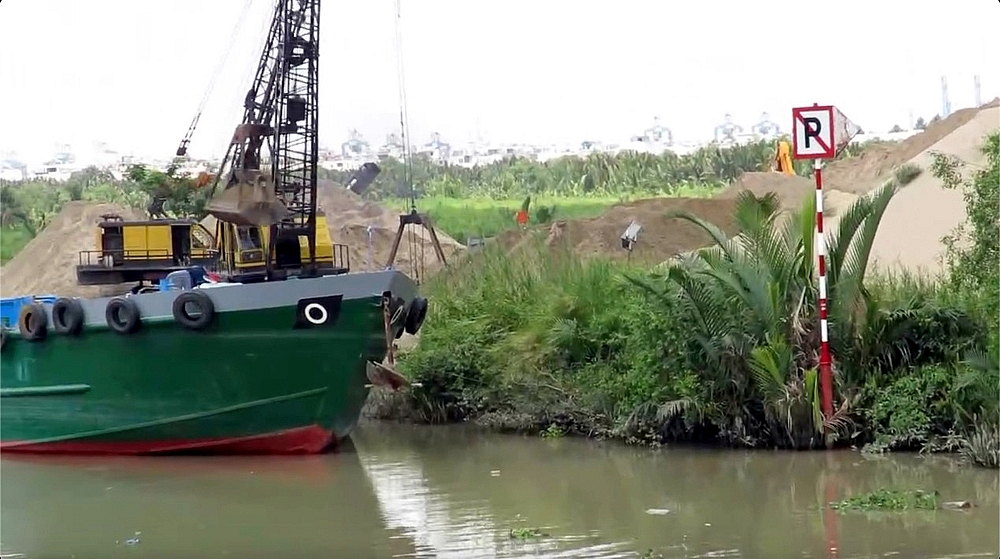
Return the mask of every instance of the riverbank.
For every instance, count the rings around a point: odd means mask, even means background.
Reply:
[[[812,238],[815,212],[808,200],[799,212],[782,213],[774,197],[739,196],[733,218],[741,234],[735,243],[723,231],[690,215],[684,218],[718,237],[718,246],[652,269],[600,256],[577,254],[555,230],[510,244],[495,243],[438,275],[426,287],[433,305],[418,345],[401,357],[401,370],[421,386],[385,399],[375,396],[369,410],[373,416],[431,423],[472,422],[495,430],[608,437],[647,443],[693,442],[746,447],[803,449],[824,447],[823,429],[833,430],[836,446],[865,446],[870,450],[920,450],[961,452],[975,463],[996,468],[1000,462],[995,358],[998,332],[988,293],[980,288],[996,279],[960,280],[951,272],[939,278],[869,274],[867,258],[882,215],[900,185],[891,181],[843,210],[838,238],[828,247],[828,281],[837,409],[831,417],[821,416],[816,372],[819,340]],[[974,182],[988,181],[996,166],[996,154]],[[995,275],[995,270],[982,266],[970,270]],[[963,252],[952,249],[952,263],[961,259]]]
[[[657,277],[657,272],[601,259],[584,260],[537,239],[512,255],[493,245],[428,286],[432,308],[418,344],[400,355],[401,371],[421,386],[397,393],[375,390],[364,413],[369,417],[430,424],[469,422],[493,431],[538,434],[548,437],[569,435],[616,439],[639,444],[698,443],[764,448],[817,448],[823,446],[813,411],[819,411],[813,371],[790,369],[765,371],[753,366],[760,351],[727,356],[749,360],[721,371],[710,366],[701,346],[716,347],[725,340],[701,338],[684,301],[668,302],[630,282]],[[871,371],[863,375],[838,363],[837,414],[831,423],[838,436],[837,446],[867,446],[867,450],[923,450],[961,452],[985,465],[996,465],[997,434],[974,411],[988,412],[988,387],[978,388],[975,372],[961,362],[962,354],[983,341],[985,330],[972,302],[960,299],[939,285],[919,277],[877,277],[868,282],[874,319],[856,336],[870,345],[855,347],[857,367]],[[730,341],[728,351],[738,351],[739,341]],[[769,374],[781,375],[781,382],[769,380]]]

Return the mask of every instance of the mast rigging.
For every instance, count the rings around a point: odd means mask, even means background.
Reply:
[[[447,265],[446,259],[429,216],[419,213],[416,208],[416,191],[413,182],[411,145],[410,147],[403,59],[401,23],[401,0],[395,0],[396,12],[395,22],[397,67],[400,111],[400,125],[402,137],[403,179],[409,190],[410,212],[399,216],[399,226],[390,251],[386,268],[392,268],[407,225],[411,225],[409,243],[410,261],[414,280],[419,284],[424,273],[424,245],[422,239],[419,243],[419,262],[416,257],[418,242],[416,228],[421,227],[427,230],[437,257],[441,265]]]
[[[227,62],[235,44],[237,35],[242,28],[254,0],[246,0],[243,8],[231,35],[228,40],[226,49],[222,57],[212,73],[209,84],[197,108],[195,115],[190,124],[175,153],[175,157],[180,158],[186,156],[188,147],[199,122],[201,116],[215,86],[216,80]]]

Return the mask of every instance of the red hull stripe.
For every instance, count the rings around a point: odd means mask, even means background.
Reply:
[[[187,451],[216,454],[314,454],[324,451],[335,442],[333,434],[317,424],[288,430],[249,436],[206,439],[159,440],[142,441],[102,442],[73,440],[36,443],[16,441],[0,442],[0,452],[14,452],[76,454],[110,454],[127,455],[168,453],[179,453]]]

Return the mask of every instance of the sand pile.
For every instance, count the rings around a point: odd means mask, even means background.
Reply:
[[[944,250],[941,240],[967,219],[962,191],[945,189],[940,181],[929,172],[934,152],[953,155],[966,162],[964,171],[967,176],[977,167],[981,167],[986,161],[980,150],[983,139],[989,133],[1000,129],[1000,110],[994,102],[993,107],[980,110],[973,118],[908,161],[925,169],[923,173],[896,194],[884,213],[872,250],[872,266],[899,267],[933,273],[942,270]]]
[[[79,286],[76,282],[76,267],[79,262],[79,251],[95,250],[95,229],[103,214],[114,213],[126,219],[143,219],[147,216],[140,210],[109,204],[95,204],[78,201],[68,202],[49,225],[25,246],[23,250],[0,269],[0,294],[4,297],[50,294],[87,297],[117,294],[128,290],[120,286]]]
[[[330,181],[319,181],[318,205],[325,211],[333,242],[348,245],[352,270],[382,269],[388,260],[394,238],[399,226],[399,211],[393,211],[373,202],[365,200],[337,183]],[[440,268],[429,234],[424,227],[407,226],[396,257],[395,268],[410,274],[423,261],[422,273],[431,273]],[[438,229],[436,233],[446,258],[450,260],[457,253],[464,251],[465,247]],[[371,252],[369,248],[368,230],[371,226]]]
[[[666,214],[673,211],[686,210],[710,222],[720,226],[730,235],[736,232],[731,220],[736,201],[727,199],[675,198],[654,198],[613,206],[599,217],[558,221],[549,226],[535,229],[531,231],[547,231],[546,243],[566,242],[578,254],[584,257],[599,256],[623,260],[629,256],[621,246],[621,236],[633,219],[642,226],[632,255],[632,262],[656,264],[682,253],[709,245],[711,241],[710,237],[695,225],[678,218],[669,218]],[[503,234],[499,241],[513,251],[527,241],[527,237],[523,232]]]
[[[995,100],[983,107],[962,109],[953,113],[946,118],[929,125],[925,130],[906,139],[896,145],[886,146],[874,146],[857,157],[830,162],[824,169],[824,187],[837,190],[859,194],[867,192],[876,187],[891,174],[894,169],[914,158],[977,117],[981,110],[1000,106],[1000,100]]]
[[[925,171],[897,193],[884,214],[872,251],[872,265],[935,272],[941,269],[944,249],[941,239],[966,219],[962,192],[944,189],[940,181],[932,176],[929,169],[935,152],[953,155],[968,163],[966,170],[983,164],[985,158],[980,151],[982,140],[990,132],[1000,128],[1000,98],[982,107],[960,110],[897,145],[872,148],[860,156],[830,163],[824,170],[824,206],[827,211],[829,231],[837,227],[837,215],[844,210],[860,195],[870,191],[890,178],[895,168],[908,163],[919,167]],[[775,193],[786,209],[796,209],[804,198],[814,192],[815,184],[812,179],[773,173],[746,173],[735,183],[720,194],[718,199],[734,199],[741,190],[748,190],[759,196],[769,192]]]

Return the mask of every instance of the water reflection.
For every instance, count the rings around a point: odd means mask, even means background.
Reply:
[[[996,556],[998,538],[998,473],[959,466],[951,459],[903,456],[866,459],[855,453],[758,453],[687,449],[650,450],[582,441],[484,435],[468,429],[365,425],[356,436],[356,450],[328,456],[301,458],[37,458],[5,454],[0,462],[0,553],[40,557],[353,557],[507,558],[512,557],[633,557],[650,548],[664,557],[823,558]],[[971,500],[979,506],[970,510],[898,514],[837,514],[822,505],[828,501],[881,487],[938,489],[946,500]],[[512,539],[511,529],[540,529],[547,537]]]
[[[681,449],[655,451],[575,440],[543,440],[478,434],[466,429],[393,428],[368,428],[357,442],[387,523],[413,536],[418,550],[429,556],[464,557],[571,556],[636,557],[635,551],[654,550],[664,557],[867,557],[871,556],[942,557],[996,553],[998,537],[998,473],[958,465],[954,459],[902,456],[868,459],[851,452],[823,453],[745,452]],[[880,487],[938,489],[946,500],[970,499],[980,505],[971,511],[894,514],[836,514],[823,503]],[[510,540],[507,534],[512,526],[540,527],[553,536],[533,547]]]
[[[293,458],[235,458],[181,457],[174,458],[42,457],[4,455],[0,467],[0,538],[4,553],[23,553],[27,558],[40,557],[110,558],[119,557],[385,557],[412,552],[405,540],[396,540],[383,528],[375,497],[353,451],[333,456]]]

